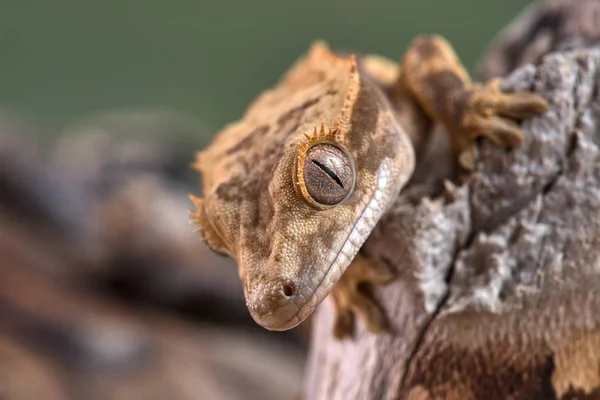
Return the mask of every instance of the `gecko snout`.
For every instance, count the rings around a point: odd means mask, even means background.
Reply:
[[[248,308],[254,320],[263,327],[272,330],[284,330],[289,329],[295,326],[300,322],[296,317],[302,303],[302,297],[299,293],[297,283],[291,280],[284,280],[268,285],[260,284],[255,286],[249,285],[247,295],[247,302]]]

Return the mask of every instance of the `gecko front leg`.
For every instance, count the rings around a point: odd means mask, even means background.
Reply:
[[[377,285],[389,283],[394,279],[393,270],[383,261],[368,258],[359,253],[354,259],[331,292],[336,309],[336,319],[334,325],[334,336],[340,340],[353,332],[354,315],[360,316],[364,321],[368,330],[374,333],[381,333],[387,329],[387,321],[385,315],[381,308],[372,298],[370,294],[361,290],[362,285],[367,284]]]
[[[486,137],[500,147],[513,147],[521,143],[524,137],[517,121],[538,115],[547,110],[548,104],[539,96],[530,92],[512,93],[503,93],[500,89],[501,79],[495,79],[484,85],[473,83],[448,42],[439,36],[424,36],[414,40],[402,59],[401,72],[394,90],[394,97],[401,99],[411,98],[421,110],[408,108],[408,113],[420,112],[432,122],[439,122],[444,126],[450,137],[454,153],[459,156],[466,150],[472,149],[477,138]],[[415,117],[411,115],[404,118],[414,122]],[[403,104],[399,104],[401,116]],[[462,165],[470,169],[473,165],[466,165]],[[411,125],[404,128],[410,129]]]

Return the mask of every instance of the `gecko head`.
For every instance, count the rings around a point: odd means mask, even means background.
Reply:
[[[197,207],[191,218],[201,226],[205,240],[213,250],[230,255],[237,261],[248,308],[253,318],[263,327],[273,330],[290,329],[304,320],[328,294],[352,260],[382,215],[392,203],[412,172],[414,165],[414,155],[408,137],[396,121],[386,99],[379,89],[359,74],[354,57],[339,57],[318,42],[286,75],[278,85],[258,98],[241,121],[225,128],[206,151],[201,152],[195,165],[203,177],[204,199],[192,197]]]

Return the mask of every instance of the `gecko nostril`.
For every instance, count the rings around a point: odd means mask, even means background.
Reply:
[[[287,283],[283,285],[282,290],[283,294],[287,297],[292,297],[295,293],[295,285],[292,283]]]

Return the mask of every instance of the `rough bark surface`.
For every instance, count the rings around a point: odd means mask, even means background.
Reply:
[[[481,399],[557,399],[600,398],[600,294],[600,183],[600,49],[594,49],[593,28],[600,32],[600,2],[587,0],[579,2],[551,1],[532,7],[499,37],[481,71],[487,76],[503,75],[524,60],[539,62],[522,66],[506,78],[505,90],[531,90],[545,97],[552,107],[545,115],[523,122],[526,143],[509,153],[484,142],[480,147],[475,180],[461,186],[446,185],[446,192],[437,197],[422,197],[422,187],[415,183],[404,191],[391,211],[382,220],[362,250],[368,256],[385,260],[397,268],[399,279],[373,293],[389,317],[391,332],[374,336],[358,321],[353,337],[339,342],[331,335],[335,312],[329,299],[317,310],[313,324],[312,341],[305,377],[305,399]],[[532,38],[542,35],[553,38],[542,51]],[[553,49],[562,51],[540,57]],[[582,49],[562,50],[582,45]]]

